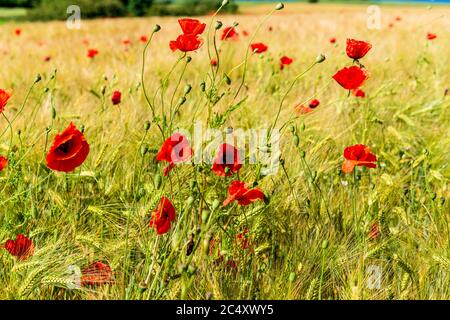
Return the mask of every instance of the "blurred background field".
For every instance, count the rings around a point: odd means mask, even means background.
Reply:
[[[284,122],[296,115],[293,107],[314,97],[322,102],[314,113],[299,117],[292,123],[301,136],[298,150],[289,131],[283,131],[282,146],[286,169],[260,183],[270,199],[269,205],[257,204],[233,212],[233,233],[248,229],[255,252],[248,254],[218,227],[206,230],[208,236],[198,241],[200,249],[188,258],[185,253],[190,236],[206,229],[197,200],[190,202],[190,197],[199,197],[188,186],[193,177],[190,167],[179,168],[172,192],[178,215],[172,232],[160,241],[151,291],[141,287],[155,256],[156,234],[148,227],[148,217],[158,200],[153,181],[160,169],[153,159],[161,143],[154,125],[147,135],[142,126],[151,117],[141,91],[142,35],[149,36],[155,23],[162,27],[149,48],[145,79],[149,92],[156,92],[163,78],[180,57],[167,44],[180,33],[176,17],[130,17],[83,20],[81,30],[68,30],[64,21],[34,22],[19,19],[5,20],[1,26],[0,51],[3,63],[0,69],[0,86],[13,94],[4,114],[12,118],[18,113],[37,74],[43,79],[35,85],[20,117],[14,123],[13,155],[7,169],[0,174],[0,244],[20,232],[30,235],[36,246],[36,254],[25,262],[16,261],[0,248],[0,299],[428,299],[450,299],[449,158],[450,101],[446,89],[450,87],[450,8],[446,6],[381,6],[381,29],[367,29],[367,4],[286,4],[286,8],[270,17],[252,40],[268,44],[269,52],[259,57],[252,57],[243,93],[248,99],[221,127],[264,128],[274,118],[274,111],[293,78],[314,62],[320,53],[328,58],[301,80],[287,98],[281,116]],[[42,156],[47,140],[66,127],[70,120],[83,127],[92,151],[79,173],[64,176],[46,171]],[[240,6],[238,14],[231,12],[218,16],[226,27],[238,21],[239,40],[220,42],[223,73],[242,63],[250,38],[242,34],[255,32],[259,23],[275,3]],[[339,68],[351,64],[345,53],[346,38],[364,39],[374,46],[363,62],[371,74],[364,89],[368,97],[356,100],[330,78]],[[199,89],[211,65],[205,46],[194,53],[180,86],[192,85],[193,90],[177,118],[176,128],[192,128],[194,120],[204,120],[204,95]],[[72,265],[84,266],[96,260],[106,261],[114,271],[115,283],[83,290],[67,290],[67,268]],[[360,170],[354,176],[341,174],[343,148],[358,143],[369,145],[379,158],[377,170]],[[227,268],[208,253],[211,238],[220,236],[223,256],[237,261],[237,269]],[[231,74],[231,85],[224,89],[225,99],[214,110],[223,113],[242,77],[241,69]],[[206,201],[225,200],[227,183],[214,177]],[[367,270],[371,265],[382,268],[380,287],[367,286],[372,276]],[[114,89],[124,92],[121,106],[112,106],[109,100]],[[293,64],[281,72],[278,61],[283,54],[294,58]],[[24,16],[24,9],[1,9],[0,16]],[[375,221],[380,224],[380,237],[374,240],[368,236]],[[5,134],[0,142],[0,153],[8,153],[9,135]],[[86,58],[88,48],[98,49],[99,55],[93,59]],[[150,150],[143,158],[139,153],[143,140]],[[242,175],[251,180],[254,170],[244,167]],[[169,81],[168,93],[176,89],[176,76]],[[221,208],[214,220],[229,218]],[[428,31],[438,34],[434,41],[427,40]],[[210,17],[202,14],[198,19],[209,24]],[[8,133],[6,121],[0,122],[0,129]],[[351,187],[358,183],[358,193]],[[306,152],[304,161],[299,150]],[[52,108],[57,116],[52,121]]]

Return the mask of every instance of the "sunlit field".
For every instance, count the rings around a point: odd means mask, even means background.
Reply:
[[[7,22],[0,26],[0,90],[0,187],[0,299],[450,299],[449,161],[450,7],[381,6],[381,29],[368,27],[367,5],[287,5],[283,10],[272,5],[244,5],[239,14],[197,17],[207,27],[196,35],[200,48],[189,52],[172,51],[168,44],[183,33],[176,18],[133,18],[82,20],[80,30],[67,28],[66,22],[29,23]],[[197,127],[216,130],[230,137],[229,147],[236,147],[243,163],[219,164],[221,144],[211,144],[213,137],[193,138]],[[280,133],[279,139],[256,144],[256,150],[270,156],[271,161],[255,160],[248,142],[237,146],[238,131]],[[353,66],[369,78],[354,90],[347,90],[332,77],[341,69]],[[346,39],[364,40],[373,47],[357,61],[346,54]],[[170,137],[177,132],[184,135],[182,152],[171,150]],[[223,30],[235,22],[237,35],[221,41]],[[263,52],[249,48],[256,42],[269,47]],[[212,159],[196,157],[201,150]],[[72,122],[75,127],[61,136]]]

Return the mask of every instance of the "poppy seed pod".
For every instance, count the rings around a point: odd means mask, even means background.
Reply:
[[[223,25],[224,24],[220,21],[216,21],[215,28],[216,30],[220,30]]]
[[[325,61],[326,59],[325,55],[321,54],[316,58],[316,63],[321,63]]]
[[[161,30],[161,26],[157,24],[153,27],[153,32],[155,33],[160,31]]]
[[[189,84],[187,85],[186,86],[184,90],[184,94],[187,95],[191,92],[192,88],[193,87]]]
[[[284,9],[284,4],[283,3],[279,3],[277,4],[275,9],[279,11],[280,10]]]
[[[144,130],[147,131],[150,129],[151,125],[152,124],[148,121],[147,120],[144,124]]]

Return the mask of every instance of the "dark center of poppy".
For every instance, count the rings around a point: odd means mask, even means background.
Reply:
[[[66,155],[67,154],[69,153],[70,149],[70,141],[68,141],[58,146],[57,150],[62,153]]]

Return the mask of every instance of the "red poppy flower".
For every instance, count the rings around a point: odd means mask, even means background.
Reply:
[[[347,39],[347,46],[346,51],[348,56],[353,59],[356,60],[363,58],[373,46],[369,43],[364,41],[360,41],[352,39]]]
[[[178,36],[178,38],[174,41],[170,41],[170,49],[173,51],[179,50],[183,52],[189,52],[197,50],[203,45],[203,40],[197,36],[192,34],[188,35],[183,34],[183,35]]]
[[[236,39],[238,37],[238,33],[236,31],[234,27],[230,26],[225,28],[224,29],[222,33],[221,40],[234,39]]]
[[[292,64],[293,61],[294,60],[286,56],[283,56],[280,60],[280,69],[283,70],[285,66]]]
[[[82,270],[81,283],[82,286],[94,286],[104,284],[112,283],[112,271],[110,266],[104,263],[98,261],[89,265]]]
[[[212,171],[216,173],[217,175],[222,176],[230,176],[238,172],[241,168],[242,164],[238,150],[234,146],[227,144],[223,144],[220,148],[217,157],[214,162],[212,167]]]
[[[389,28],[393,28],[394,26],[394,24],[393,23],[389,23],[388,26]]]
[[[49,62],[51,60],[51,56],[48,56],[44,57],[44,62]]]
[[[267,51],[269,47],[262,43],[253,43],[255,44],[251,44],[251,46],[252,52],[257,53],[259,54]]]
[[[88,41],[90,40],[84,39],[82,40],[82,44],[87,46],[87,44],[88,46],[90,42]]]
[[[117,105],[121,103],[121,97],[122,95],[120,91],[114,91],[111,99],[113,104],[113,105]]]
[[[403,19],[399,16],[398,16],[394,19],[397,21],[401,21]]]
[[[71,123],[63,133],[57,134],[51,147],[47,155],[46,160],[48,168],[58,171],[66,172],[70,172],[74,170],[78,167],[83,164],[89,153],[90,147],[82,133],[77,129],[73,123]]]
[[[342,166],[342,171],[345,173],[351,173],[355,166],[364,166],[370,168],[375,168],[378,166],[376,165],[377,157],[371,152],[370,148],[362,144],[358,144],[353,146],[345,148],[344,153],[345,161]]]
[[[4,170],[7,167],[8,163],[8,159],[6,157],[2,156],[0,156],[0,172]]]
[[[348,90],[352,90],[357,89],[363,84],[368,77],[368,73],[364,70],[359,67],[355,66],[346,67],[337,72],[333,77],[342,87]]]
[[[363,90],[359,89],[355,89],[353,90],[352,91],[352,92],[355,97],[364,98],[365,96],[365,92]]]
[[[123,41],[122,39],[122,44],[128,46],[126,45],[131,45],[132,43],[133,42],[129,39],[124,39]]]
[[[170,230],[171,222],[175,220],[176,213],[174,207],[168,198],[163,196],[160,201],[157,210],[153,210],[151,215],[150,226],[152,228],[154,227],[158,235],[161,235],[166,233]]]
[[[33,241],[22,234],[18,234],[20,235],[17,235],[15,240],[7,240],[4,246],[5,249],[10,252],[11,255],[16,257],[20,260],[25,260],[34,254],[34,246]]]
[[[144,43],[147,43],[148,41],[148,37],[144,35],[140,37],[140,41]]]
[[[329,39],[329,41],[331,44],[335,44],[336,43],[336,39],[337,38],[333,37]]]
[[[249,35],[249,32],[245,30],[241,33],[246,37],[250,36]]]
[[[11,96],[9,93],[2,89],[0,89],[0,112],[1,114],[4,110]]]
[[[427,39],[429,40],[433,40],[437,38],[437,35],[433,33],[428,32],[427,35]]]
[[[99,52],[99,51],[95,49],[89,49],[87,55],[87,57],[92,59],[93,58],[100,53]]]
[[[178,21],[181,28],[185,36],[186,35],[194,35],[196,36],[201,34],[205,31],[206,24],[200,22],[199,20],[195,19],[186,18],[184,19],[179,19]]]
[[[298,112],[303,113],[307,113],[311,112],[320,105],[320,101],[316,99],[313,99],[309,104],[307,107],[302,105],[298,105],[294,108],[296,108]]]
[[[162,146],[160,150],[156,156],[156,161],[164,161],[169,163],[169,166],[165,169],[164,173],[165,177],[174,166],[174,164],[181,163],[189,161],[193,153],[193,152],[186,137],[179,133],[175,133],[165,141]]]
[[[213,66],[217,66],[217,60],[213,58],[211,61],[211,65]]]
[[[226,206],[235,201],[237,201],[240,206],[246,206],[258,200],[264,200],[265,196],[263,192],[258,188],[250,189],[248,184],[240,181],[233,181],[230,186],[228,190],[230,196],[224,201],[223,205]]]
[[[15,34],[18,36],[20,36],[22,32],[23,31],[19,28],[15,30]]]

